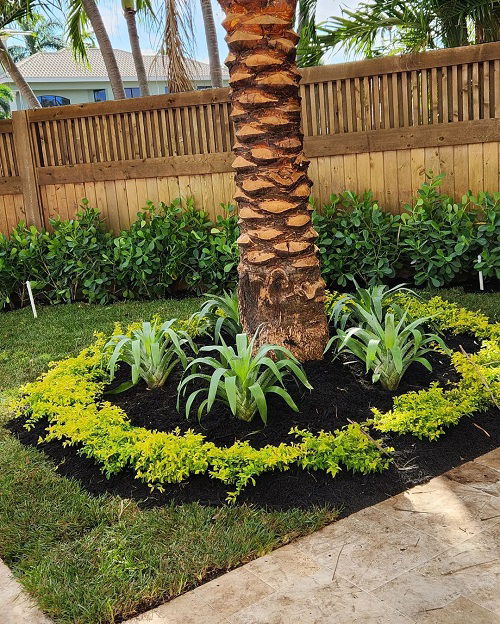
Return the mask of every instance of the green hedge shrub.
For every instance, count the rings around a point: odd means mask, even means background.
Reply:
[[[20,222],[9,239],[0,234],[0,308],[13,308],[28,304],[25,282],[30,279],[38,302],[52,304],[79,301],[105,304],[116,300],[162,298],[182,291],[196,294],[232,290],[236,282],[238,224],[230,206],[226,206],[226,215],[213,222],[189,200],[184,205],[178,200],[169,205],[149,203],[130,227],[117,236],[105,231],[98,212],[85,201],[76,218],[68,221],[51,219],[49,231],[39,231]],[[443,176],[437,176],[423,185],[414,204],[406,206],[402,216],[384,212],[369,192],[359,196],[350,192],[332,196],[327,206],[313,214],[324,277],[329,287],[344,286],[351,281],[371,285],[394,279],[430,286],[443,286],[481,270],[487,279],[500,278],[500,193],[466,194],[458,205],[438,191]]]
[[[177,291],[187,290],[196,294],[234,288],[236,281],[237,245],[237,219],[228,208],[228,217],[219,217],[214,224],[205,212],[197,210],[190,199],[184,207],[178,199],[169,205],[161,204],[156,207],[150,202],[132,225],[117,236],[105,231],[98,211],[92,208],[84,200],[82,209],[73,220],[50,219],[50,231],[39,231],[34,227],[20,223],[12,233],[10,238],[0,235],[0,308],[22,306],[28,303],[25,282],[30,280],[38,302],[52,304],[79,301],[104,304],[121,299],[139,299],[160,298]]]
[[[328,284],[334,283],[343,286],[354,281],[375,285],[395,276],[400,252],[397,242],[400,217],[383,211],[373,197],[371,192],[366,192],[362,197],[350,192],[345,192],[340,195],[331,195],[329,203],[319,212],[315,211],[313,215],[313,222],[319,235],[317,244],[319,248],[323,276]]]

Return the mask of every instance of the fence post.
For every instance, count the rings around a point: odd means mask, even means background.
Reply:
[[[39,229],[43,227],[44,223],[36,163],[30,134],[29,121],[29,111],[25,110],[13,111],[12,118],[14,143],[24,199],[24,206],[27,223],[34,225]]]

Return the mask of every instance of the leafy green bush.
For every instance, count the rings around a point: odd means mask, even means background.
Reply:
[[[234,206],[221,204],[227,213],[226,218],[218,215],[215,223],[211,223],[204,233],[204,237],[200,237],[199,233],[185,266],[184,277],[187,287],[198,293],[206,291],[211,293],[218,292],[225,289],[230,291],[235,288],[237,281],[238,246],[236,241],[239,235],[238,219],[234,212]]]
[[[123,383],[111,391],[117,393],[125,391],[138,383],[139,379],[143,379],[150,388],[157,388],[163,386],[171,372],[177,365],[181,364],[185,370],[188,364],[188,360],[184,350],[189,347],[196,352],[195,345],[186,331],[176,330],[175,326],[178,322],[175,318],[163,323],[157,317],[150,322],[143,322],[140,327],[133,327],[129,333],[123,334],[118,331],[114,333],[106,345],[105,351],[109,351],[109,358],[106,363],[112,381],[113,380],[118,362],[123,362],[129,365],[131,369],[131,380]]]
[[[254,355],[255,335],[250,341],[247,334],[237,334],[236,339],[236,350],[223,342],[222,346],[215,345],[201,348],[200,351],[217,351],[219,359],[212,356],[200,357],[192,361],[187,367],[186,375],[190,369],[194,371],[182,380],[179,386],[179,398],[185,395],[190,382],[201,380],[208,386],[194,391],[189,396],[186,403],[186,416],[189,416],[194,401],[201,394],[208,394],[198,407],[198,420],[204,412],[209,413],[215,401],[220,401],[228,406],[234,416],[249,423],[258,411],[263,423],[267,424],[267,403],[266,394],[274,393],[282,398],[295,412],[299,410],[284,386],[284,377],[291,374],[307,388],[312,389],[300,364],[286,348],[272,345],[261,345]],[[197,372],[199,366],[205,366],[214,370],[210,374]],[[272,353],[274,360],[269,357]]]
[[[467,196],[471,205],[477,206],[479,224],[477,230],[476,250],[478,255],[481,255],[481,260],[478,260],[474,266],[475,270],[482,271],[485,278],[493,277],[500,281],[500,191],[492,194],[488,193],[481,193],[474,197],[470,192]]]
[[[476,233],[476,212],[472,210],[467,195],[460,204],[454,203],[453,199],[439,192],[444,175],[441,174],[424,183],[418,192],[418,198],[413,206],[407,205],[401,217],[400,245],[404,256],[413,269],[415,284],[438,287],[448,284],[455,278],[470,272],[475,251]]]
[[[323,276],[327,284],[336,284],[343,286],[350,282],[356,281],[373,285],[395,276],[400,253],[397,243],[399,216],[384,212],[373,198],[371,192],[366,192],[362,197],[350,192],[345,192],[340,195],[331,195],[329,203],[319,212],[313,213],[313,223],[319,235],[318,244]]]
[[[16,307],[28,304],[25,282],[29,279],[37,299],[42,303],[67,303],[81,300],[93,303],[107,303],[118,299],[161,298],[179,290],[189,290],[196,293],[234,287],[236,281],[237,243],[237,217],[229,213],[226,218],[219,217],[215,224],[210,221],[207,214],[195,208],[192,200],[188,200],[184,208],[179,200],[169,205],[160,204],[156,207],[150,202],[128,229],[115,236],[104,229],[99,214],[84,201],[81,209],[73,220],[51,219],[51,231],[40,231],[21,222],[12,232],[10,238],[0,235],[0,307]]]

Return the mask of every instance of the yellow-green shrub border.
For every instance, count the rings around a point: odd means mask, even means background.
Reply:
[[[410,314],[415,318],[427,316],[432,317],[432,321],[441,331],[448,331],[454,334],[471,333],[482,341],[480,350],[475,354],[469,355],[456,351],[452,356],[452,363],[461,377],[457,385],[446,390],[434,382],[429,389],[405,394],[395,398],[392,410],[384,413],[372,408],[373,418],[366,422],[380,432],[409,433],[421,439],[425,437],[431,440],[435,439],[444,433],[446,427],[456,424],[463,417],[478,411],[483,411],[494,405],[500,395],[500,323],[490,323],[485,314],[464,309],[437,296],[425,301],[407,294],[398,294],[397,298],[400,305],[409,310]]]
[[[456,424],[464,416],[488,409],[492,405],[496,404],[500,395],[500,323],[490,323],[488,317],[480,312],[466,309],[445,300],[438,296],[425,300],[407,293],[399,293],[394,296],[398,304],[407,310],[413,318],[432,317],[432,323],[441,331],[447,331],[453,334],[471,333],[483,342],[478,353],[471,355],[457,352],[452,355],[452,363],[461,377],[458,384],[447,389],[434,382],[429,389],[409,393],[395,397],[392,410],[384,413],[375,408],[372,409],[373,417],[362,424],[384,433],[410,434],[420,438],[435,439],[444,433],[446,427]],[[329,310],[342,295],[334,292],[328,294],[326,306]]]
[[[160,490],[163,483],[179,483],[192,474],[206,474],[236,488],[228,494],[228,500],[233,501],[248,483],[255,484],[255,477],[267,471],[289,469],[294,463],[305,469],[323,469],[334,477],[342,466],[365,474],[386,469],[391,461],[392,448],[383,449],[356,423],[334,432],[321,432],[315,435],[307,431],[296,429],[290,431],[299,439],[297,443],[283,444],[255,449],[247,442],[237,442],[229,447],[218,447],[210,442],[205,442],[203,435],[188,431],[182,435],[178,430],[168,433],[133,426],[122,409],[109,403],[100,401],[107,378],[101,367],[102,353],[106,338],[101,335],[94,344],[75,357],[51,364],[50,370],[37,381],[21,388],[21,397],[15,404],[16,413],[25,415],[28,428],[41,418],[50,420],[46,436],[39,441],[61,440],[64,446],[81,444],[81,452],[102,464],[104,473],[109,476],[128,466],[133,469],[137,478]]]
[[[433,322],[441,328],[456,333],[467,331],[485,339],[478,354],[467,356],[461,353],[453,353],[453,362],[463,379],[455,386],[446,390],[434,384],[427,390],[405,394],[395,399],[393,409],[384,414],[374,408],[372,418],[362,425],[351,424],[333,433],[321,432],[317,435],[297,429],[290,431],[298,437],[299,442],[255,449],[247,442],[238,442],[229,447],[218,447],[192,431],[163,433],[133,426],[122,409],[100,399],[107,380],[101,365],[104,336],[99,336],[95,344],[82,351],[78,356],[52,364],[50,370],[37,381],[23,387],[15,407],[18,413],[25,415],[27,428],[41,418],[48,417],[49,425],[44,441],[61,439],[64,445],[81,445],[81,452],[99,462],[108,476],[128,466],[134,470],[136,477],[161,490],[163,483],[179,483],[191,474],[207,473],[212,477],[236,488],[228,494],[228,500],[234,500],[248,483],[255,483],[255,477],[269,470],[288,470],[294,463],[305,469],[322,469],[334,476],[342,467],[366,474],[385,469],[389,466],[391,449],[384,449],[366,433],[365,427],[370,426],[381,432],[410,433],[419,437],[434,439],[443,433],[445,427],[456,423],[463,416],[488,407],[493,403],[500,390],[500,324],[490,324],[484,315],[465,310],[436,296],[426,303],[404,294],[401,301],[416,316],[433,316]],[[195,335],[199,329],[186,321],[182,327]]]

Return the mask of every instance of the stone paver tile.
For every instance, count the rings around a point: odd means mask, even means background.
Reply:
[[[297,546],[307,555],[313,558],[322,565],[336,571],[336,574],[365,590],[371,590],[410,569],[423,563],[449,547],[431,536],[417,531],[405,524],[376,508],[369,508],[340,521],[339,525],[332,525],[333,529],[338,526],[338,531],[331,530],[327,536],[321,534],[317,540],[315,533],[297,542]]]
[[[484,464],[475,461],[471,461],[447,472],[443,477],[451,482],[451,487],[460,485],[467,486],[473,490],[479,491],[494,496],[500,496],[500,472]]]
[[[372,595],[356,587],[344,579],[336,576],[333,580],[331,571],[327,574],[321,572],[314,577],[307,578],[301,583],[297,582],[228,617],[231,624],[322,624],[412,624],[412,620],[384,604]]]
[[[312,576],[320,571],[321,567],[319,563],[308,557],[298,548],[297,544],[291,544],[278,549],[267,555],[259,558],[249,563],[245,566],[247,570],[251,571],[263,581],[275,589],[279,589],[296,581]]]
[[[244,567],[241,567],[228,573],[193,590],[192,594],[195,594],[205,602],[209,604],[219,614],[226,616],[248,606],[273,593],[274,589],[251,572]]]
[[[485,609],[468,599],[461,596],[444,607],[432,610],[415,616],[415,620],[416,624],[498,624],[499,620],[498,615],[489,610]]]
[[[379,503],[376,507],[416,529],[453,545],[459,544],[474,535],[495,524],[500,519],[500,497],[481,489],[462,484],[457,481],[441,476],[433,479],[426,484],[420,485],[396,496]]]
[[[500,616],[500,555],[498,546],[500,542],[500,523],[490,529],[472,537],[461,544],[452,548],[418,568],[391,581],[376,590],[375,594],[390,605],[411,617],[419,617],[432,610],[442,609],[461,596],[465,597]]]
[[[22,589],[18,582],[13,577],[8,567],[0,560],[0,624],[51,624],[50,620],[36,607],[34,603]]]
[[[126,624],[228,624],[228,620],[210,606],[192,591],[173,599],[171,601],[127,621]]]
[[[500,447],[474,460],[479,463],[489,466],[489,467],[500,471]]]

